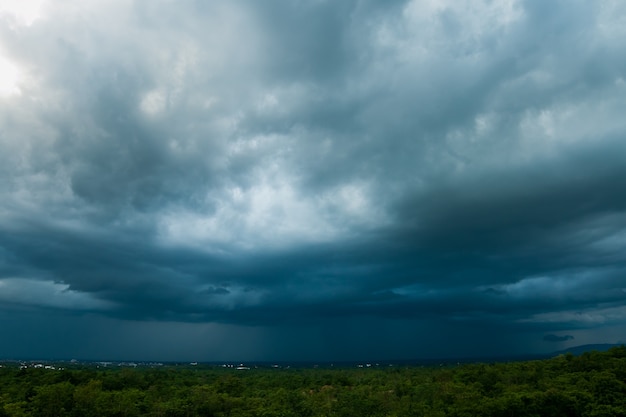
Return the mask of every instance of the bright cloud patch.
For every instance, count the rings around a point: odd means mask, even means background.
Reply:
[[[0,16],[4,15],[8,15],[16,19],[21,23],[29,26],[38,19],[42,17],[42,9],[46,1],[47,0],[3,0],[0,6]]]
[[[17,95],[21,93],[18,85],[19,81],[19,70],[17,66],[7,59],[0,55],[0,97],[5,96]]]

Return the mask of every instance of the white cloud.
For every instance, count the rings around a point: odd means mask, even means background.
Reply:
[[[47,2],[47,0],[3,0],[0,4],[0,18],[4,13],[13,16],[20,23],[28,26],[32,25],[35,21],[43,16],[43,10],[44,6]]]
[[[338,237],[339,230],[318,204],[315,198],[298,194],[295,187],[286,178],[271,180],[266,178],[245,189],[234,187],[222,194],[213,211],[208,207],[206,212],[176,209],[162,217],[159,223],[163,242],[176,245],[200,247],[210,252],[216,248],[260,251],[285,249],[294,244],[300,244],[326,242]]]
[[[162,91],[156,90],[152,90],[144,95],[141,101],[140,106],[141,110],[151,116],[157,115],[157,114],[162,112],[165,108],[167,103],[167,99],[165,95]]]
[[[21,91],[19,87],[20,75],[20,71],[19,67],[8,59],[0,55],[0,98],[15,95],[20,95]]]

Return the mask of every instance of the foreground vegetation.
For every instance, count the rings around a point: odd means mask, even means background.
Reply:
[[[586,353],[580,356],[564,355],[548,360],[489,364],[471,364],[444,368],[399,367],[340,369],[254,369],[241,371],[209,367],[178,367],[119,369],[87,367],[58,370],[25,368],[6,365],[0,369],[0,416],[182,416],[350,416],[626,416],[626,348],[622,346],[603,352]]]

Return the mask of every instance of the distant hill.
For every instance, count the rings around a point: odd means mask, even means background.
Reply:
[[[575,346],[565,349],[553,352],[554,356],[562,354],[570,353],[574,355],[578,355],[582,354],[586,352],[595,351],[602,351],[600,352],[606,351],[613,347],[622,346],[624,344],[621,343],[617,344],[590,344]]]

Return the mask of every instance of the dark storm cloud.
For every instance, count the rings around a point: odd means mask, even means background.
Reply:
[[[0,96],[0,304],[6,311],[54,311],[74,317],[96,317],[110,329],[112,320],[161,323],[177,335],[172,323],[254,325],[276,336],[276,329],[303,326],[320,329],[332,322],[410,329],[450,328],[450,341],[463,325],[486,338],[497,327],[514,346],[515,332],[549,335],[566,330],[584,342],[589,335],[624,324],[626,199],[625,140],[626,59],[622,51],[624,8],[619,2],[385,2],[354,1],[338,2],[129,2],[120,0],[109,4],[49,3],[32,26],[18,25],[5,16],[0,25],[3,53],[23,71],[18,94]]]
[[[560,336],[552,334],[549,334],[544,336],[543,340],[545,341],[552,342],[562,342],[572,340],[574,339],[574,336],[570,335],[566,335]]]

